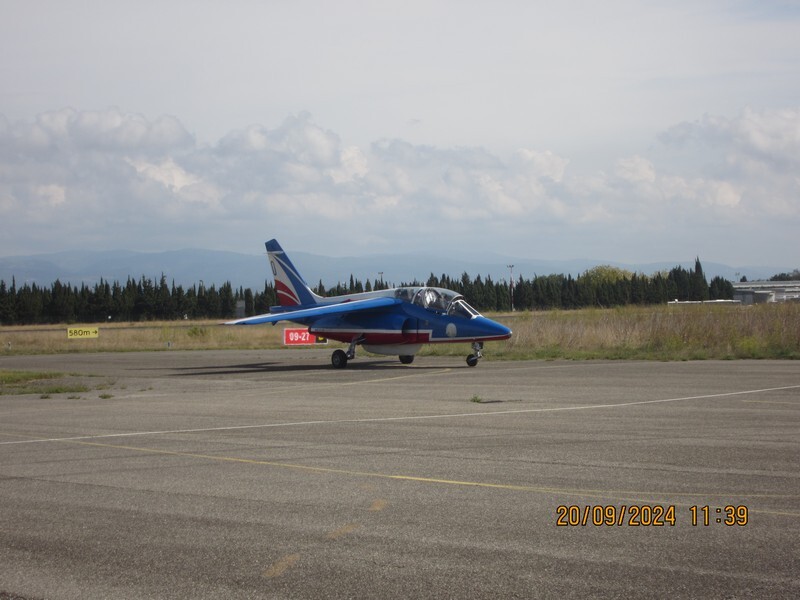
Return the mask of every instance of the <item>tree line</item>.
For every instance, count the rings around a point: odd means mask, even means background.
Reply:
[[[772,276],[768,281],[800,281],[800,269],[795,269],[790,273],[780,273]]]
[[[219,287],[213,286],[196,285],[186,289],[174,283],[169,284],[163,274],[158,282],[143,276],[138,281],[129,277],[125,285],[117,281],[111,283],[102,279],[93,288],[84,283],[77,287],[57,280],[48,287],[27,283],[19,288],[14,280],[9,286],[5,281],[0,281],[0,324],[26,324],[80,322],[167,320],[182,318],[216,318],[234,314],[239,293],[234,291],[230,283],[226,283]]]
[[[129,321],[191,319],[226,319],[235,317],[237,304],[243,303],[245,316],[269,312],[269,307],[278,303],[273,282],[265,282],[264,290],[254,291],[250,288],[234,288],[229,281],[219,287],[200,284],[186,288],[171,282],[162,274],[157,282],[144,276],[137,280],[129,277],[125,283],[101,281],[92,287],[84,283],[77,287],[57,280],[49,286],[0,282],[0,324],[92,323],[108,321]],[[670,271],[647,276],[608,266],[598,266],[576,277],[561,274],[518,278],[512,284],[505,280],[495,281],[489,276],[472,278],[466,272],[458,279],[445,275],[438,277],[433,274],[424,282],[414,281],[400,285],[423,285],[447,288],[463,294],[474,307],[481,311],[552,309],[574,309],[588,307],[612,307],[633,304],[662,304],[672,300],[697,300],[732,299],[733,285],[722,277],[715,277],[708,283],[698,258],[693,271],[677,266]],[[364,283],[351,276],[349,281],[326,289],[322,282],[313,290],[324,297],[389,288],[388,284],[377,280]]]
[[[505,281],[495,282],[490,278],[483,279],[479,276],[473,281],[465,272],[459,281],[443,276],[439,279],[432,275],[426,284],[455,290],[463,294],[471,304],[480,310],[506,311],[512,308],[520,310],[573,309],[592,307],[612,307],[630,305],[664,304],[671,300],[688,301],[699,301],[732,299],[734,290],[731,282],[717,275],[708,283],[698,258],[693,271],[677,266],[670,271],[649,276],[609,266],[595,267],[574,278],[563,274],[540,276],[526,279],[521,276],[510,287]]]

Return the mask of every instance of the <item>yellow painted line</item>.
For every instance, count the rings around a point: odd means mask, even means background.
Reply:
[[[388,505],[388,501],[384,499],[375,499],[372,504],[368,510],[371,512],[378,512],[384,510]]]
[[[348,534],[351,533],[360,527],[357,523],[350,523],[340,528],[330,532],[325,537],[330,540],[335,540]]]
[[[295,564],[300,558],[300,554],[294,553],[283,557],[264,571],[262,576],[266,578],[275,578],[281,576],[284,572]]]
[[[223,456],[181,452],[158,449],[81,441],[73,441],[69,443],[82,445],[127,450],[154,454],[194,458],[213,461],[276,467],[318,473],[338,474],[356,477],[365,477],[453,486],[474,487],[478,488],[595,498],[634,502],[658,502],[654,498],[674,497],[703,499],[722,498],[729,503],[734,498],[769,499],[800,499],[799,495],[764,494],[741,492],[655,492],[622,490],[577,489],[458,480],[358,471],[352,470]],[[765,509],[751,509],[749,512],[783,516],[800,517],[800,512],[784,511]],[[689,507],[691,503],[682,505]],[[680,506],[681,504],[669,502]]]

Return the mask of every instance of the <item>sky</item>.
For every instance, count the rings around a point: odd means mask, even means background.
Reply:
[[[258,254],[267,239],[278,237],[284,248],[335,256],[420,252],[451,256],[491,254],[555,260],[582,258],[633,263],[702,259],[731,265],[800,265],[800,0],[536,1],[232,1],[0,0],[0,257],[80,249],[158,251],[197,247]]]

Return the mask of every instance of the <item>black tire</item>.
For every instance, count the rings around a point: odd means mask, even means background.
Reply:
[[[399,359],[402,364],[411,364],[414,360],[414,355],[401,355],[400,354]]]
[[[331,362],[333,367],[339,369],[346,368],[348,360],[347,355],[343,350],[339,349],[334,351],[331,358]]]
[[[476,355],[472,354],[467,357],[466,362],[469,367],[475,367],[478,363],[479,359]]]

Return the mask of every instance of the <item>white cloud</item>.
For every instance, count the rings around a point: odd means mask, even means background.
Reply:
[[[36,186],[35,190],[35,194],[39,196],[45,203],[47,205],[51,207],[56,207],[62,204],[66,201],[66,189],[62,186],[50,184],[51,185],[44,185]]]
[[[192,175],[176,164],[173,158],[169,157],[156,164],[139,159],[128,159],[128,162],[136,169],[139,174],[162,184],[173,191],[178,192],[188,185],[196,183],[201,180],[196,176]]]
[[[727,210],[710,212],[706,214],[702,213],[703,208],[716,209],[729,209],[737,207],[740,203],[743,193],[734,185],[729,182],[709,179],[674,177],[665,177],[660,182],[660,189],[671,202],[673,207],[679,207],[696,215],[698,219],[705,218],[734,217],[738,214]]]
[[[684,122],[671,128],[661,136],[662,141],[669,145],[682,145],[690,143],[711,147],[719,147],[725,152],[731,162],[738,163],[745,157],[764,163],[776,169],[800,166],[800,108],[783,108],[756,110],[746,107],[742,112],[734,117],[707,115],[693,123]]]
[[[341,143],[337,135],[318,126],[311,121],[311,115],[305,112],[297,116],[288,117],[278,128],[272,130],[260,125],[251,125],[243,130],[231,132],[221,140],[218,149],[222,153],[235,155],[241,153],[259,154],[266,159],[278,156],[280,160],[318,167],[333,167],[339,164]]]
[[[800,185],[795,174],[800,168],[800,107],[756,110],[747,107],[734,117],[707,115],[694,123],[682,123],[671,128],[660,137],[669,149],[680,152],[686,149],[702,159],[713,171],[706,175],[695,173],[693,191],[687,195],[714,209],[726,209],[725,216],[764,222],[771,219],[786,219],[797,224],[800,213]],[[779,229],[788,223],[775,221],[775,228]]]
[[[706,200],[713,205],[723,207],[734,207],[738,205],[741,199],[741,192],[731,183],[724,181],[719,182],[715,181],[709,184],[710,187],[709,192],[706,196]]]
[[[621,179],[633,183],[652,183],[656,181],[656,175],[654,165],[648,160],[640,156],[633,156],[635,157],[621,159],[617,161],[616,175]]]
[[[797,129],[798,110],[746,111],[735,117],[706,116],[698,122],[678,125],[663,135],[667,154],[643,152],[619,158],[608,157],[613,170],[585,172],[571,169],[572,159],[547,150],[519,149],[506,160],[482,148],[439,148],[396,139],[378,141],[366,148],[342,144],[339,135],[318,125],[307,112],[287,118],[275,128],[255,124],[230,133],[214,146],[199,145],[176,118],[162,116],[153,120],[115,110],[86,112],[68,109],[41,114],[32,122],[0,120],[0,209],[3,213],[0,254],[12,254],[80,247],[90,242],[97,248],[165,249],[192,245],[254,252],[266,236],[276,236],[301,249],[326,252],[334,245],[345,252],[394,251],[411,247],[454,253],[477,245],[520,256],[545,255],[555,258],[594,255],[606,247],[606,259],[641,261],[673,258],[676,238],[697,240],[692,255],[706,248],[734,246],[734,240],[757,229],[771,231],[763,242],[788,239],[798,224]],[[674,157],[690,146],[702,151],[705,165],[687,170]],[[92,238],[74,234],[92,223]],[[710,236],[722,223],[729,229]]]
[[[545,177],[550,179],[555,182],[562,182],[566,168],[570,160],[556,155],[552,151],[539,152],[527,149],[519,149],[516,154],[517,158],[524,164],[529,166],[530,174],[536,178]]]
[[[21,120],[0,133],[5,147],[17,147],[22,151],[36,150],[40,151],[93,150],[104,152],[137,153],[164,153],[193,145],[193,138],[175,117],[162,116],[151,122],[141,115],[124,113],[117,109],[101,111],[79,111],[69,108],[41,113],[32,124]]]
[[[369,171],[367,160],[359,148],[354,146],[350,146],[343,149],[340,154],[338,165],[327,170],[326,172],[337,185],[355,181],[365,176]]]

